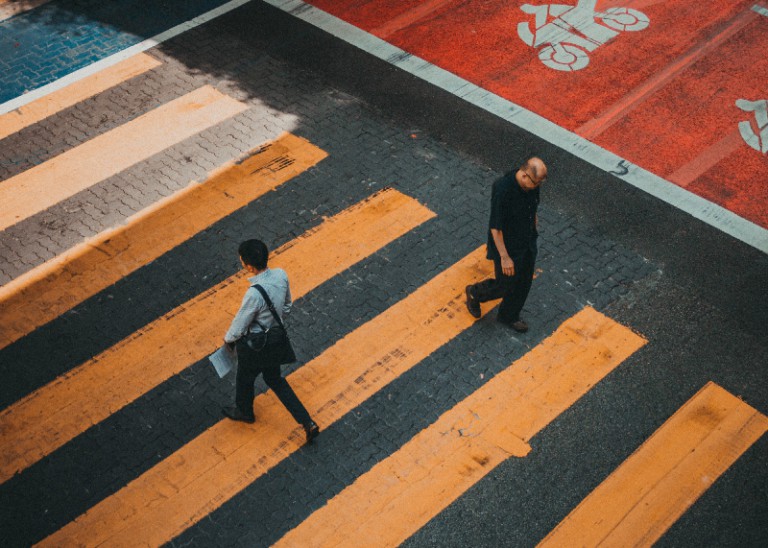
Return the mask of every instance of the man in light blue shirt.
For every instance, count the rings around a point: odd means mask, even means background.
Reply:
[[[292,305],[289,284],[286,272],[280,268],[272,269],[266,268],[248,279],[250,287],[245,294],[240,308],[224,338],[225,342],[231,345],[249,333],[254,333],[268,329],[274,326],[276,322],[261,294],[254,286],[258,283],[265,289],[281,318],[290,312]],[[243,263],[246,269],[249,267]]]
[[[253,239],[242,242],[238,250],[243,267],[253,275],[248,280],[250,286],[246,292],[240,307],[224,337],[225,343],[237,352],[238,366],[236,381],[236,406],[223,408],[224,415],[233,420],[249,423],[255,422],[253,407],[255,378],[262,373],[265,382],[274,392],[296,421],[305,428],[307,444],[319,434],[319,428],[286,380],[281,374],[280,367],[285,361],[283,349],[273,349],[268,346],[259,352],[253,349],[246,343],[249,335],[267,331],[279,325],[265,298],[255,286],[260,285],[273,305],[274,312],[281,318],[291,310],[292,302],[287,274],[283,269],[268,269],[268,248],[262,241]]]

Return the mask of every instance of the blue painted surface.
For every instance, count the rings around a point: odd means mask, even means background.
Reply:
[[[49,3],[0,23],[0,103],[4,103],[102,59],[226,3],[226,0],[55,0]]]

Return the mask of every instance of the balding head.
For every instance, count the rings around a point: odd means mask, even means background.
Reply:
[[[546,180],[547,174],[547,168],[543,161],[537,157],[530,157],[519,169],[516,174],[516,179],[521,188],[526,191],[532,190],[540,186]]]

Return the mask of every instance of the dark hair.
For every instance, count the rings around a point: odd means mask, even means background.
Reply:
[[[238,252],[244,263],[254,267],[259,270],[264,270],[267,266],[269,252],[265,243],[256,239],[251,239],[243,242],[239,245]]]

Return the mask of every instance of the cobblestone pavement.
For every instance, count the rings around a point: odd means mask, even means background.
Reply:
[[[181,520],[161,542],[176,546],[271,546],[443,415],[541,344],[576,313],[589,306],[648,341],[528,441],[532,450],[525,458],[508,458],[407,537],[406,546],[525,546],[537,544],[707,383],[712,381],[762,413],[767,412],[765,322],[766,257],[518,129],[510,127],[264,4],[254,2],[148,50],[159,65],[14,133],[0,142],[0,179],[6,183],[207,84],[248,108],[0,231],[0,282],[12,287],[64,253],[181,190],[288,131],[328,153],[319,163],[209,226],[0,350],[0,402],[4,455],[15,435],[10,429],[22,401],[46,387],[73,381],[78,367],[98,361],[128,340],[148,336],[151,322],[170,317],[238,272],[237,244],[246,237],[260,237],[273,249],[289,244],[388,187],[418,201],[436,216],[338,272],[297,300],[289,324],[299,361],[284,370],[296,374],[484,244],[491,182],[533,151],[551,166],[540,210],[541,237],[536,279],[524,313],[532,331],[520,336],[497,324],[491,312],[370,393],[324,429],[315,445],[295,451],[279,446],[280,460],[254,479],[241,482],[232,494],[214,496],[190,516],[157,514],[167,498],[175,508],[197,495],[181,487],[194,481],[195,462],[189,462],[190,479],[147,489],[143,509],[105,511],[112,521],[142,519],[136,538],[160,521]],[[91,544],[115,525],[83,526],[70,536],[52,537],[92,510],[129,498],[124,493],[215,427],[234,392],[234,375],[219,379],[204,354],[128,403],[110,407],[107,419],[92,421],[69,441],[34,460],[0,483],[0,530],[7,546],[25,546],[41,541]],[[767,437],[759,439],[727,467],[724,474],[663,530],[660,546],[760,546],[768,537]],[[76,21],[94,8],[91,4],[54,2],[37,10],[69,10]],[[29,87],[24,73],[13,67],[0,71],[14,86]],[[447,294],[447,309],[435,304],[435,316],[465,313]],[[357,353],[338,360],[339,375],[366,356]],[[334,241],[319,241],[313,255],[334,253]],[[75,412],[54,400],[56,420]],[[142,377],[144,356],[134,356],[137,377]],[[393,320],[418,329],[407,314]],[[223,332],[204,342],[212,352]],[[93,383],[93,399],[101,396],[101,384]],[[39,70],[55,80],[56,68]],[[67,300],[67,284],[55,288]],[[257,395],[267,391],[257,380]]]
[[[0,41],[0,102],[4,102],[49,83],[138,43],[223,4],[224,0],[195,0],[184,2],[147,2],[143,0],[130,0],[117,6],[88,0],[56,0],[4,21]],[[138,12],[143,16],[136,18]]]

